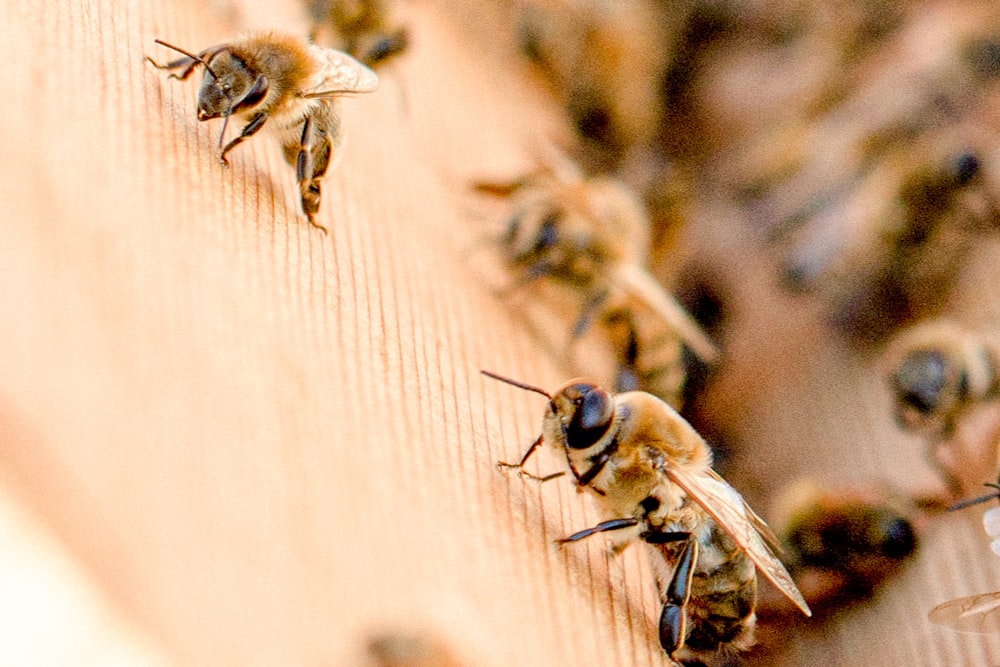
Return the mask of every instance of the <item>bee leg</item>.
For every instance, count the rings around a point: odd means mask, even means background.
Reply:
[[[505,198],[509,198],[528,183],[529,179],[521,177],[507,182],[481,181],[477,181],[472,184],[472,189],[481,194]]]
[[[698,553],[698,543],[687,533],[666,533],[663,535],[684,535],[687,541],[681,553],[669,584],[664,592],[665,599],[659,623],[659,637],[662,649],[671,657],[684,646],[687,633],[687,614],[686,609],[691,592],[691,584]]]
[[[540,435],[532,444],[524,454],[519,462],[515,464],[499,461],[497,463],[498,468],[509,468],[514,469],[522,476],[540,482],[545,482],[563,476],[566,472],[559,472],[543,476],[538,476],[527,472],[522,468],[530,457],[542,443],[542,436]]]
[[[607,301],[610,295],[610,290],[602,289],[590,295],[584,304],[580,314],[572,329],[571,337],[575,340],[584,334],[589,328],[595,316],[601,309]]]
[[[940,449],[945,443],[941,440],[932,439],[928,441],[925,451],[925,459],[930,467],[936,472],[947,487],[953,498],[960,498],[963,492],[963,487],[961,481],[952,470],[941,458],[940,453]]]
[[[165,70],[174,70],[182,67],[184,68],[180,73],[172,72],[168,78],[172,78],[180,80],[186,80],[194,70],[196,66],[202,63],[192,58],[188,57],[181,58],[164,64],[159,64],[149,56],[145,56],[144,59],[158,69]]]
[[[261,113],[254,115],[241,132],[241,134],[226,144],[222,150],[220,155],[220,159],[225,166],[229,165],[226,155],[227,153],[261,129],[270,116],[266,113]]]
[[[321,200],[321,179],[325,174],[329,164],[332,147],[327,133],[314,131],[314,123],[312,117],[308,116],[305,121],[295,164],[300,191],[302,209],[310,224],[326,233],[327,229],[315,221],[315,216],[319,209]]]
[[[567,537],[556,540],[557,544],[563,544],[578,541],[590,536],[598,533],[622,529],[638,525],[639,520],[632,517],[609,520],[602,522],[593,527],[579,531]]]
[[[611,334],[610,338],[617,358],[617,366],[614,383],[614,391],[618,393],[640,389],[643,383],[638,369],[640,352],[640,346],[639,335],[635,319],[630,311],[624,308],[618,308],[605,313],[602,318],[602,322]],[[621,328],[621,335],[616,335],[615,327]]]

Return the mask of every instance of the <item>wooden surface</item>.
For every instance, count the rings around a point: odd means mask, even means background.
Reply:
[[[593,523],[589,502],[557,482],[540,487],[495,469],[495,461],[516,458],[538,433],[541,399],[481,378],[481,367],[551,388],[565,380],[565,368],[472,266],[487,227],[465,195],[470,178],[523,170],[532,141],[566,134],[556,108],[488,31],[432,2],[407,3],[413,52],[384,75],[379,93],[344,100],[348,137],[341,162],[325,181],[321,235],[299,215],[293,175],[274,144],[257,137],[235,151],[228,171],[217,163],[217,124],[195,121],[196,83],[172,81],[142,61],[157,37],[197,50],[249,28],[276,27],[305,32],[298,5],[290,0],[247,3],[84,0],[0,4],[0,54],[5,65],[0,246],[0,469],[11,539],[7,554],[37,554],[4,568],[8,582],[47,581],[33,588],[7,585],[0,608],[34,630],[3,624],[0,646],[15,646],[9,664],[62,664],[82,646],[121,648],[88,664],[361,665],[370,637],[410,633],[445,644],[463,665],[666,665],[655,638],[656,591],[639,549],[612,561],[597,540],[565,550],[551,541]],[[857,358],[791,316],[800,303],[774,296],[771,309],[742,308],[725,343],[730,365],[706,400],[730,412],[748,448],[737,457],[739,486],[764,510],[768,486],[806,471],[840,482],[882,477],[917,488],[935,483],[913,444],[894,430],[870,360]],[[997,664],[999,639],[950,633],[926,622],[926,611],[947,598],[1000,587],[975,511],[933,523],[924,535],[920,558],[876,602],[790,636],[784,665],[890,665]],[[722,223],[699,231],[721,262],[739,256],[739,242]],[[21,613],[31,603],[57,609],[76,599],[87,623]],[[762,300],[770,289],[764,262],[732,288]],[[965,312],[983,313],[972,296]]]

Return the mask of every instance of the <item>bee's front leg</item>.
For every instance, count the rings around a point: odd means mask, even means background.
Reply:
[[[262,112],[255,115],[251,119],[243,129],[241,134],[226,144],[222,150],[220,156],[221,162],[228,167],[228,161],[225,155],[238,145],[260,130],[269,118],[267,113]]]
[[[158,69],[165,70],[173,70],[182,69],[179,73],[171,71],[169,78],[173,78],[181,80],[186,80],[194,70],[196,66],[203,63],[193,58],[189,57],[181,58],[164,64],[160,64],[147,55],[144,59]]]
[[[539,436],[532,444],[517,464],[500,461],[497,462],[497,467],[502,468],[514,469],[522,476],[537,481],[544,482],[564,476],[565,472],[558,472],[543,476],[538,476],[527,472],[523,469],[526,462],[542,443],[542,436]]]

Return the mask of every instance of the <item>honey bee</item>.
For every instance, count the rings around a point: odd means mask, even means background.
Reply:
[[[409,31],[404,27],[393,27],[391,19],[391,3],[387,0],[307,0],[307,9],[313,24],[309,39],[315,41],[319,34],[329,28],[333,32],[339,48],[369,67],[375,67],[404,52],[409,47]]]
[[[813,610],[829,610],[869,597],[915,553],[918,543],[915,526],[902,510],[903,500],[880,490],[846,490],[825,488],[813,479],[801,479],[789,485],[777,495],[771,515],[771,525],[780,539],[791,574]]]
[[[644,268],[649,248],[649,224],[642,203],[621,181],[608,176],[584,177],[576,165],[554,150],[543,156],[543,165],[540,171],[507,183],[481,182],[474,185],[478,191],[512,199],[513,212],[501,241],[502,250],[511,268],[519,274],[518,283],[523,284],[546,278],[572,289],[583,296],[583,308],[573,328],[574,337],[581,335],[592,321],[621,308],[630,308],[633,302],[653,312],[662,322],[667,323],[698,357],[707,362],[714,362],[719,354],[714,344],[684,309]]]
[[[984,634],[1000,632],[1000,590],[958,598],[938,605],[929,612],[928,617],[932,622],[961,632],[980,633]],[[986,533],[991,539],[991,550],[1000,557],[1000,507],[994,507],[983,514],[983,525]],[[994,488],[994,492],[975,498],[961,501],[949,507],[949,511],[955,511],[1000,497],[1000,478],[997,483],[988,483],[984,485]]]
[[[310,44],[298,38],[273,32],[261,32],[240,37],[232,43],[216,45],[194,54],[159,40],[155,42],[185,56],[162,65],[147,57],[156,68],[174,71],[170,76],[185,81],[200,64],[205,70],[198,97],[197,117],[201,121],[222,117],[224,121],[219,140],[220,160],[228,166],[227,153],[262,129],[266,124],[276,132],[287,161],[295,167],[300,189],[302,209],[310,224],[325,232],[325,228],[315,220],[321,201],[321,180],[335,159],[343,138],[338,97],[346,94],[372,92],[378,88],[378,78],[374,72],[345,53]],[[238,136],[224,144],[226,126],[233,115],[247,121]]]
[[[712,470],[710,447],[679,414],[661,400],[646,392],[628,392],[614,395],[585,380],[572,380],[552,393],[484,371],[487,376],[548,398],[541,433],[517,464],[499,463],[525,474],[522,466],[543,442],[564,460],[578,488],[591,492],[603,520],[595,526],[570,535],[559,542],[575,542],[598,533],[615,531],[612,550],[618,553],[636,539],[649,545],[653,566],[658,572],[663,606],[659,623],[660,644],[671,660],[713,660],[746,650],[753,644],[758,572],[768,579],[807,616],[812,614],[791,577],[765,541],[775,539],[762,519],[750,509],[739,493]]]
[[[1000,386],[998,353],[995,346],[982,336],[952,321],[941,319],[919,324],[902,333],[893,340],[885,355],[886,379],[893,397],[896,422],[904,429],[924,436],[928,443],[928,460],[947,482],[954,493],[960,493],[961,485],[955,474],[940,460],[939,447],[953,435],[959,418],[975,405],[997,398]]]

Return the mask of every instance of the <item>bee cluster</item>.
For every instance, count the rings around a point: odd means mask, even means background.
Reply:
[[[506,380],[548,398],[541,434],[513,469],[531,479],[522,466],[543,442],[566,462],[565,476],[593,496],[603,521],[567,537],[564,543],[612,532],[613,551],[637,541],[649,547],[663,605],[659,628],[661,645],[674,665],[730,665],[754,645],[755,625],[786,625],[817,612],[843,610],[888,586],[917,551],[918,525],[952,516],[940,511],[966,494],[969,481],[952,447],[967,416],[1000,396],[1000,339],[989,327],[965,325],[951,316],[967,263],[997,237],[995,107],[1000,91],[1000,11],[987,2],[897,4],[847,0],[825,8],[802,2],[519,0],[507,6],[526,76],[542,80],[575,130],[572,146],[536,145],[532,170],[468,182],[480,201],[491,197],[503,209],[492,249],[509,279],[500,298],[557,312],[554,347],[569,349],[566,375],[594,374],[571,350],[596,342],[612,361],[596,382],[573,380],[553,392]],[[879,379],[897,426],[925,441],[928,464],[941,479],[941,491],[924,495],[870,479],[851,489],[801,477],[768,498],[774,507],[770,529],[713,467],[712,444],[739,449],[739,432],[702,399],[731,362],[732,314],[759,306],[739,300],[737,283],[761,279],[801,304],[852,357]],[[194,53],[160,42],[184,56],[160,66],[183,80],[202,67],[198,120],[237,117],[246,122],[236,138],[219,140],[220,158],[267,125],[275,131],[300,186],[302,212],[319,229],[320,181],[334,162],[342,134],[339,97],[377,89],[376,67],[405,53],[411,35],[387,0],[306,0],[310,37],[340,50],[273,33],[254,34]],[[967,618],[993,613],[992,597],[937,609],[930,619],[945,625],[991,629]],[[713,244],[727,234],[739,237],[744,258],[720,267]],[[757,598],[758,574],[775,585],[781,599]],[[728,477],[741,475],[722,450],[715,466]],[[994,452],[1000,437],[995,432],[983,446]]]
[[[926,525],[951,519],[943,510],[982,480],[982,469],[965,455],[997,465],[997,426],[964,448],[957,446],[965,419],[988,408],[1000,392],[995,314],[980,313],[976,324],[961,322],[969,266],[996,247],[1000,222],[996,198],[997,106],[1000,78],[1000,11],[988,2],[890,4],[851,0],[827,8],[794,2],[603,2],[599,0],[523,0],[511,4],[512,31],[528,71],[558,100],[575,131],[574,144],[557,160],[547,156],[538,170],[501,183],[476,183],[476,189],[506,198],[511,206],[497,247],[512,273],[516,292],[541,282],[575,293],[579,315],[564,322],[571,343],[591,326],[599,330],[617,365],[600,380],[617,392],[651,392],[680,412],[711,443],[738,450],[740,436],[719,400],[707,408],[701,398],[732,361],[728,344],[741,334],[729,319],[756,306],[740,299],[739,282],[763,281],[820,326],[851,363],[864,369],[891,408],[883,420],[925,444],[927,465],[938,488],[924,491],[871,477],[849,485],[802,477],[767,495],[783,559],[810,606],[817,612],[837,612],[873,597],[911,562]],[[736,634],[705,651],[680,649],[665,619],[672,613],[686,553],[651,544],[673,574],[661,576],[661,639],[667,655],[684,664],[725,664],[750,644]],[[651,526],[665,501],[653,492],[654,508],[608,511],[613,483],[594,490],[606,522],[571,537],[639,529],[638,540],[653,544],[664,536]],[[992,631],[993,597],[977,605],[963,598],[929,619],[952,628]],[[784,599],[757,601],[760,624],[795,622],[795,596],[780,586]],[[564,439],[569,472],[580,486],[594,486],[577,457],[578,446],[604,465],[623,450],[600,454]],[[641,205],[598,204],[612,185],[633,192]],[[694,612],[696,591],[688,601],[689,641],[699,643],[705,622]],[[646,291],[620,278],[626,267],[659,283]],[[716,252],[727,235],[739,238],[738,254]],[[735,480],[741,477],[723,452],[716,467]],[[562,415],[571,426],[582,404]],[[721,493],[701,504],[726,504]],[[549,291],[535,297],[555,306]],[[546,429],[540,442],[559,438]]]

